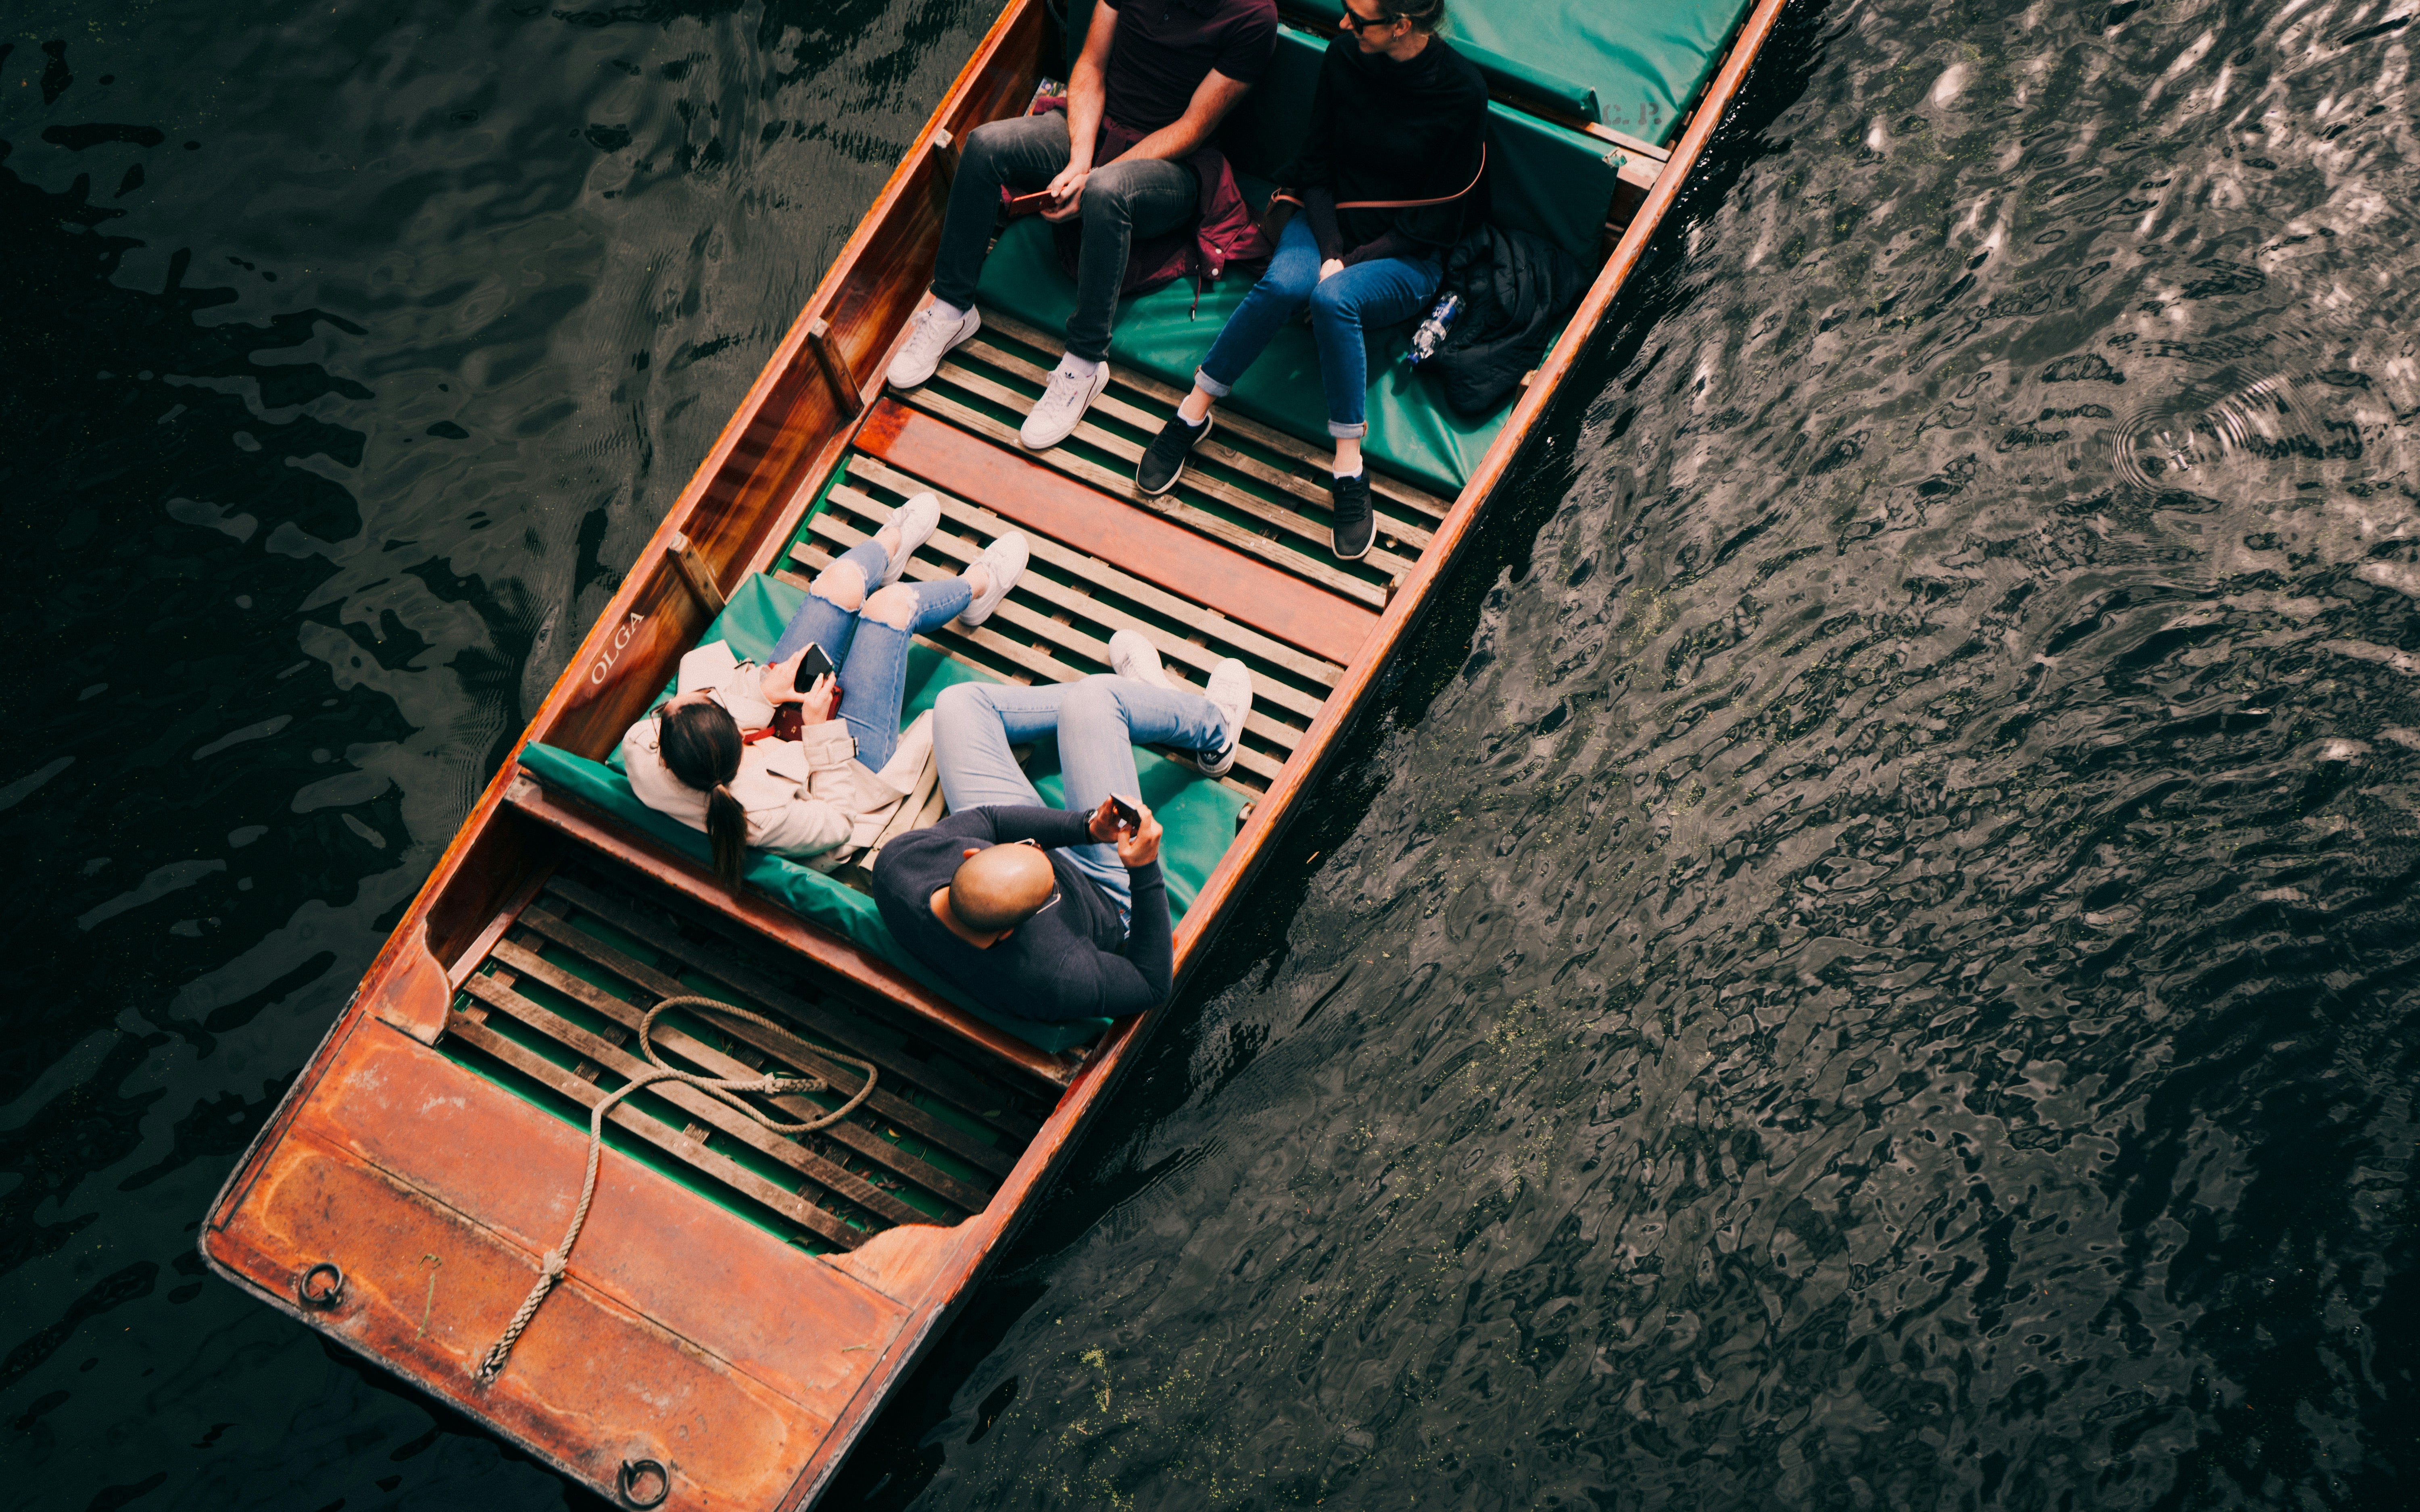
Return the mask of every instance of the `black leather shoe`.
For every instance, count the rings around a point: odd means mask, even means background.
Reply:
[[[1137,486],[1146,496],[1159,496],[1172,489],[1182,475],[1192,450],[1209,434],[1215,420],[1208,415],[1198,428],[1186,424],[1179,415],[1172,415],[1160,433],[1147,448],[1138,465]]]
[[[1362,558],[1372,547],[1374,534],[1374,521],[1370,486],[1366,471],[1348,478],[1331,478],[1334,511],[1332,526],[1332,548],[1337,559],[1349,561]]]

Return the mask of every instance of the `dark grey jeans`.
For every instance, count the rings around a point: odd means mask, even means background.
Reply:
[[[1188,222],[1198,210],[1199,186],[1191,167],[1162,160],[1124,159],[1094,168],[1083,187],[1078,213],[1082,236],[1076,304],[1066,328],[1068,352],[1096,362],[1107,356],[1115,307],[1133,239],[1160,235]],[[1019,194],[1042,190],[1071,161],[1065,113],[1055,110],[980,126],[969,133],[951,193],[931,289],[935,297],[959,308],[972,308],[1003,186]]]

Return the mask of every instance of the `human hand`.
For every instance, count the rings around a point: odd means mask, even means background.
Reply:
[[[800,703],[801,724],[810,726],[831,719],[837,700],[838,687],[833,674],[826,673],[814,679],[808,688],[792,696]]]
[[[1094,841],[1102,843],[1114,843],[1127,832],[1124,822],[1118,817],[1112,800],[1105,799],[1088,821],[1088,833]]]
[[[1081,191],[1089,176],[1089,166],[1079,167],[1072,163],[1052,178],[1045,190],[1053,196],[1053,204],[1038,212],[1044,220],[1054,222],[1066,221],[1079,212]]]
[[[1340,258],[1326,258],[1320,264],[1318,279],[1322,282],[1342,272],[1345,266]]]
[[[760,682],[760,689],[767,702],[778,706],[783,703],[799,702],[804,694],[796,686],[797,673],[805,654],[804,646],[787,659],[768,666],[764,670]]]
[[[1142,823],[1140,831],[1117,841],[1116,847],[1122,864],[1131,871],[1156,862],[1158,857],[1162,828],[1153,812],[1138,800],[1133,804]]]

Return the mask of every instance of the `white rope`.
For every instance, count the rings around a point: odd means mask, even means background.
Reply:
[[[714,998],[681,995],[659,1001],[642,1019],[638,1032],[640,1052],[655,1069],[642,1073],[597,1103],[592,1110],[586,1165],[581,1196],[563,1241],[541,1257],[539,1277],[499,1339],[481,1358],[473,1378],[480,1387],[490,1385],[503,1370],[516,1343],[563,1273],[593,1204],[601,1158],[603,1123],[611,1109],[627,1097],[659,1082],[677,1081],[713,1096],[774,1133],[792,1134],[814,1132],[840,1122],[863,1103],[875,1089],[877,1070],[870,1063],[829,1051],[818,1051],[827,1058],[855,1067],[864,1072],[865,1082],[841,1107],[820,1118],[794,1124],[777,1122],[735,1095],[746,1091],[770,1096],[829,1089],[828,1080],[813,1073],[787,1078],[769,1072],[756,1078],[713,1078],[667,1066],[654,1050],[648,1036],[655,1018],[669,1009],[678,1007],[745,1019],[786,1036],[791,1031],[772,1020]]]

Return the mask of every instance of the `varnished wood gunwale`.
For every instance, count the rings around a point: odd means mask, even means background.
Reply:
[[[531,1180],[560,1198],[565,1166],[576,1187],[579,1132],[496,1088],[490,1096],[399,1026],[423,1021],[430,979],[443,992],[464,951],[573,835],[504,803],[518,763],[506,760],[371,966],[365,982],[225,1186],[202,1229],[203,1256],[221,1274],[444,1398],[564,1473],[611,1496],[613,1458],[556,1404],[510,1373],[488,1397],[470,1390],[461,1350],[413,1334],[417,1289],[376,1287],[339,1315],[306,1311],[290,1293],[307,1252],[276,1250],[278,1229],[249,1222],[264,1174],[287,1182],[313,1162],[359,1161],[391,1191],[413,1248],[458,1230],[511,1260],[476,1305],[509,1310],[513,1265],[534,1270],[547,1220],[520,1211],[536,1194],[460,1160],[432,1162],[388,1130],[383,1156],[356,1153],[331,1119],[368,1085],[395,1086],[417,1076],[456,1088],[465,1111],[551,1153]],[[761,1243],[738,1220],[698,1218],[754,1267],[701,1307],[696,1282],[656,1237],[698,1202],[654,1173],[613,1156],[595,1233],[574,1259],[557,1330],[612,1326],[615,1350],[656,1350],[758,1394],[747,1402],[797,1401],[813,1446],[737,1462],[729,1484],[695,1485],[678,1473],[671,1506],[733,1504],[802,1509],[828,1484],[852,1442],[968,1293],[1161,1015],[1119,1021],[1078,1065],[1037,1068],[1058,1099],[986,1206],[952,1228],[906,1224],[845,1255],[817,1259]],[[926,124],[522,735],[602,757],[705,624],[704,605],[667,549],[681,535],[718,593],[781,562],[825,478],[885,411],[877,378],[921,296],[938,226],[944,141],[1023,107],[1044,29],[1039,0],[1012,0]],[[1472,477],[1380,609],[1331,599],[1367,621],[1323,656],[1337,670],[1329,696],[1176,933],[1180,979],[1198,963],[1212,933],[1467,535],[1471,524],[1642,254],[1767,37],[1785,0],[1760,0],[1610,258]],[[757,1360],[731,1319],[755,1317],[751,1289],[778,1289],[832,1327],[868,1340],[835,1377],[808,1381],[791,1356]],[[842,1323],[858,1297],[881,1299],[895,1311]],[[778,1497],[758,1494],[777,1462],[790,1478]],[[733,918],[735,901],[702,895],[698,903]],[[481,1325],[485,1313],[442,1322],[454,1334]],[[806,343],[814,321],[827,335],[819,351]]]

